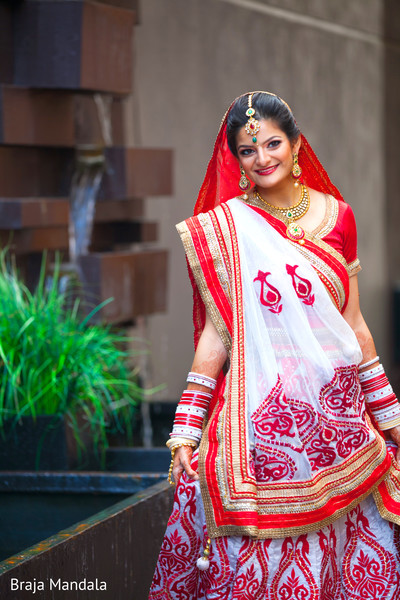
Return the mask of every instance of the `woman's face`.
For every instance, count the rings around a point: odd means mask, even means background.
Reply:
[[[238,133],[236,139],[239,161],[249,179],[256,185],[258,189],[270,189],[276,186],[291,180],[291,172],[293,164],[293,154],[298,151],[300,144],[300,138],[292,145],[285,133],[284,133],[273,120],[259,119],[260,129],[256,136],[258,143],[254,143],[251,136],[246,132],[245,127],[241,128]]]

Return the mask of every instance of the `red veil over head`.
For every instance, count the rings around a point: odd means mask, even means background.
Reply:
[[[239,96],[231,104],[222,121],[214,147],[214,151],[208,166],[207,171],[194,208],[194,215],[207,211],[232,198],[243,193],[238,186],[240,175],[240,169],[238,160],[231,152],[228,146],[226,131],[228,114]],[[304,135],[301,133],[301,145],[298,158],[302,171],[302,180],[307,186],[320,192],[332,195],[339,200],[343,200],[339,191],[332,183],[327,173],[321,164]],[[248,92],[242,96],[258,93],[272,94],[268,92]],[[288,105],[280,98],[276,96],[280,100],[290,109]]]
[[[220,204],[243,193],[238,186],[240,175],[240,168],[238,159],[233,155],[228,146],[226,131],[228,114],[237,99],[235,99],[230,106],[222,121],[214,147],[214,151],[208,166],[206,173],[194,210],[194,215],[211,210]],[[311,188],[333,196],[338,199],[343,201],[342,195],[332,183],[327,173],[321,164],[304,135],[301,133],[301,145],[298,157],[298,161],[302,171],[301,181]],[[193,301],[194,341],[196,347],[205,323],[205,308],[190,268],[189,273],[193,288]],[[247,92],[244,97],[258,92]],[[291,110],[285,101],[278,97],[287,107]],[[270,92],[260,92],[270,95]]]

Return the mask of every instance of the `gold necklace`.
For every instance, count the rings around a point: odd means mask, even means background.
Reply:
[[[279,207],[271,204],[262,197],[256,189],[252,190],[256,199],[260,201],[267,212],[281,220],[287,225],[286,234],[288,238],[301,244],[304,244],[305,232],[302,227],[294,222],[306,214],[310,206],[310,197],[307,187],[303,184],[301,184],[300,200],[294,205],[290,207]]]
[[[263,198],[255,188],[253,192],[256,198],[268,207],[268,212],[281,218],[285,218],[290,221],[299,219],[305,215],[309,208],[310,204],[310,199],[307,187],[303,184],[301,184],[300,200],[295,204],[289,207],[281,207],[273,205]]]

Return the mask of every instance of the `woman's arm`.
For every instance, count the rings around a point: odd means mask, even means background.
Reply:
[[[217,379],[222,368],[227,358],[227,352],[217,331],[207,313],[205,326],[199,340],[191,370],[196,373]],[[198,480],[198,475],[190,466],[193,450],[190,446],[182,446],[176,450],[174,457],[174,461],[172,473],[175,482],[178,483],[184,470],[188,477],[194,479]],[[186,388],[189,389],[209,392],[209,388],[198,384],[189,383]]]
[[[363,358],[360,365],[360,372],[363,372],[362,365],[376,357],[376,351],[374,341],[360,310],[358,283],[357,275],[353,275],[350,279],[349,300],[346,308],[342,315],[353,330],[358,340],[362,352]],[[397,444],[398,448],[396,455],[396,460],[400,463],[400,425],[391,429],[386,430],[385,433]],[[371,368],[377,365],[377,361],[367,368]]]

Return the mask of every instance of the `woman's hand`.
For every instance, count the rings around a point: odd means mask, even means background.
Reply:
[[[189,446],[182,446],[176,449],[174,457],[174,463],[172,472],[174,481],[177,486],[181,476],[184,471],[190,479],[197,480],[199,479],[198,473],[191,468],[191,461],[193,452],[193,448]]]
[[[396,456],[396,460],[399,464],[400,466],[400,426],[397,426],[393,428],[386,431],[384,432],[388,434],[388,437],[396,443],[398,448],[397,447]]]

